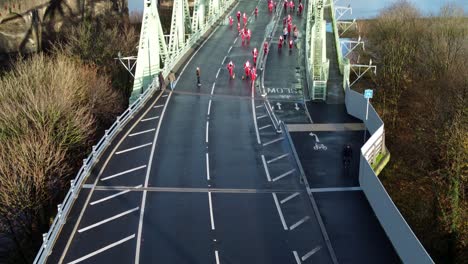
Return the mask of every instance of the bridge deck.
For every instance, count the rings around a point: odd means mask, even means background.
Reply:
[[[259,3],[259,17],[251,20],[249,26],[253,33],[251,44],[243,46],[235,30],[222,24],[186,65],[181,73],[174,91],[166,91],[156,95],[120,134],[98,164],[82,189],[49,259],[49,263],[212,263],[333,263],[319,224],[303,184],[299,180],[299,169],[293,158],[293,150],[283,135],[275,132],[260,96],[252,91],[248,81],[241,80],[242,66],[247,59],[251,60],[251,48],[261,48],[265,27],[272,22],[264,1],[241,0],[232,15],[239,10],[250,14]],[[358,185],[355,167],[348,177],[342,177],[336,165],[342,141],[353,140],[359,142],[363,131],[316,132],[322,141],[328,145],[327,157],[319,152],[311,152],[309,131],[293,133],[294,141],[318,204],[320,213],[339,261],[354,263],[394,263],[397,257]],[[342,111],[342,105],[335,109],[335,123],[357,123]],[[236,65],[236,79],[230,81],[225,66],[231,59]],[[195,68],[201,66],[201,87],[196,86]],[[275,68],[268,64],[268,74],[275,74]],[[269,58],[281,56],[272,51]],[[305,113],[306,109],[302,103],[298,107]]]

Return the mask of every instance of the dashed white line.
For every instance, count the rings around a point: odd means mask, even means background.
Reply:
[[[283,178],[291,174],[295,171],[295,169],[291,169],[293,170],[290,170],[282,174],[277,177],[272,179],[273,183],[274,182]]]
[[[144,131],[137,132],[127,135],[130,137],[142,134],[152,132],[150,131],[155,131],[154,127],[153,129],[149,129]]]
[[[209,141],[209,121],[207,121],[206,124],[206,138],[205,139],[207,144]]]
[[[125,215],[127,215],[135,211],[139,210],[139,207],[135,207],[137,208],[134,208],[108,218],[91,225],[84,228],[78,230],[79,233],[81,233],[106,223],[121,217]]]
[[[98,250],[88,254],[82,257],[68,263],[69,264],[75,264],[94,256],[100,253],[112,248],[125,242],[131,239],[135,238],[135,234],[132,235],[118,241],[108,245]]]
[[[321,246],[317,246],[317,247],[313,249],[309,252],[303,256],[302,256],[301,260],[302,258],[302,261],[308,260],[307,259],[318,251],[322,248]]]
[[[146,168],[146,165],[144,165],[131,169],[115,174],[99,179],[102,181],[105,181],[109,179],[117,177],[131,172],[145,168]]]
[[[211,95],[213,95],[216,83],[214,82],[212,86]]]
[[[271,123],[270,125],[266,125],[259,128],[259,130],[262,130],[272,126]]]
[[[285,222],[283,214],[277,198],[276,193],[272,193],[273,197],[275,203],[281,220],[284,230],[288,230],[288,228]]]
[[[209,101],[207,113],[208,117],[210,114],[211,106],[212,102],[211,98]]]
[[[209,153],[206,153],[206,170],[207,180],[210,180],[210,173],[209,158]]]
[[[215,254],[216,264],[220,264],[219,255],[217,250],[216,249]]]
[[[219,68],[216,75],[216,80],[218,78],[221,68]]]
[[[223,60],[221,64],[224,65],[225,63],[226,58],[227,60],[227,56],[224,56]]]
[[[210,213],[211,226],[212,230],[215,230],[215,228],[213,212],[212,199],[211,192],[208,192],[209,205]]]
[[[164,106],[164,104],[160,105],[157,105],[152,108],[159,108]]]
[[[258,115],[257,120],[260,119],[267,117],[269,115],[261,115],[263,116],[259,116]]]
[[[148,143],[141,145],[127,149],[120,151],[119,151],[115,153],[116,155],[124,153],[138,149],[148,146],[152,145],[152,143]]]
[[[251,92],[251,96],[252,112],[254,123],[255,130],[258,144],[261,144],[261,142],[258,127],[256,116],[255,106],[254,99],[254,88],[252,83]]]
[[[237,36],[233,42],[234,45],[237,41],[238,39],[238,38]]]
[[[95,205],[100,203],[111,199],[119,196],[129,192],[133,190],[132,189],[128,189],[109,196],[103,198],[92,202],[91,201],[90,205]],[[141,188],[142,186],[143,185],[140,185],[133,187],[133,189]]]
[[[288,153],[281,155],[266,162],[269,164],[276,161],[288,156],[290,154]]]
[[[301,261],[299,256],[297,252],[298,251],[293,251],[293,254],[295,258],[297,264],[301,264]]]
[[[296,228],[300,225],[307,221],[307,219],[308,221],[310,217],[308,216],[306,216],[288,228],[291,230],[294,230]]]
[[[264,155],[261,155],[262,160],[264,167],[266,175],[268,181],[271,182],[271,179],[267,165]]]
[[[228,53],[230,53],[233,47],[231,46],[228,51]]]
[[[263,144],[263,146],[266,146],[282,140],[285,138],[281,137],[270,141]]]
[[[139,122],[144,122],[157,119],[160,117],[158,116],[154,116],[156,117],[145,118],[147,119],[143,119]]]
[[[281,204],[283,204],[297,196],[301,194],[298,192],[296,192],[280,201]]]

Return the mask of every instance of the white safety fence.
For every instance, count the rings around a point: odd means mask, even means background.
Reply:
[[[82,185],[90,174],[96,162],[118,133],[154,94],[160,88],[157,75],[148,87],[117,119],[105,133],[98,143],[92,147],[92,151],[84,161],[82,166],[76,175],[75,179],[71,180],[71,186],[62,203],[58,205],[58,211],[54,220],[47,233],[43,234],[43,242],[34,260],[33,264],[45,263],[52,250],[54,244],[67,218],[73,204],[77,197]],[[195,43],[214,26],[218,19],[213,18],[208,21],[208,25],[202,30],[192,35],[189,40],[177,55],[161,70],[165,79],[170,72],[183,58]],[[225,12],[235,0],[232,0],[227,4]]]

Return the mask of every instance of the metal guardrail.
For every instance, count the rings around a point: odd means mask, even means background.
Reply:
[[[45,263],[69,213],[73,204],[77,197],[82,185],[91,172],[96,162],[118,133],[128,122],[142,107],[153,95],[160,88],[157,75],[152,81],[148,88],[129,106],[105,132],[104,136],[99,140],[97,144],[93,146],[91,152],[86,159],[83,160],[83,164],[76,175],[75,179],[71,180],[71,186],[62,203],[58,205],[58,211],[48,232],[43,235],[43,242],[33,262],[34,264],[41,263]],[[208,21],[208,25],[203,30],[192,35],[187,43],[168,65],[162,69],[163,76],[166,77],[174,66],[184,57],[189,49],[209,30],[214,26],[217,21],[221,18],[223,13],[231,6],[234,0],[229,3],[217,19],[212,18]]]

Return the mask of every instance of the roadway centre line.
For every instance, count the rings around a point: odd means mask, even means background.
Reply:
[[[266,146],[274,143],[284,139],[285,138],[281,137],[270,141],[263,144],[263,146]]]
[[[293,251],[293,254],[295,258],[297,264],[301,264],[302,263],[297,252],[298,251]]]
[[[221,64],[222,65],[226,64],[225,63],[226,58],[227,60],[227,56],[224,56],[223,60]]]
[[[294,230],[296,228],[300,225],[307,221],[307,219],[308,221],[310,217],[308,216],[306,216],[288,228],[291,230]]]
[[[301,258],[303,262],[304,261],[308,259],[308,258],[317,252],[323,247],[320,246],[318,246],[316,247],[309,252],[307,253]]]
[[[213,95],[216,83],[214,82],[212,86],[211,95]]]
[[[109,179],[117,177],[131,172],[145,168],[146,168],[146,165],[144,165],[131,169],[118,173],[99,179],[102,181],[105,181]]]
[[[228,51],[228,53],[230,53],[233,47],[231,46]]]
[[[261,115],[263,116],[259,116],[258,115],[257,120],[260,119],[267,117],[269,115]]]
[[[221,68],[219,68],[216,75],[216,80],[218,78]]]
[[[105,251],[123,243],[135,237],[135,234],[132,235],[118,241],[108,245],[98,250],[88,254],[82,257],[68,263],[69,264],[75,264],[94,256]]]
[[[132,209],[131,209],[121,213],[108,218],[86,227],[78,230],[79,233],[81,233],[94,228],[101,225],[116,219],[129,214],[140,209],[137,207]]]
[[[297,193],[294,193],[280,201],[281,204],[283,204],[297,196],[301,194],[299,192],[295,192]]]
[[[279,204],[278,199],[276,195],[276,193],[272,193],[273,197],[275,203],[281,220],[284,230],[288,230],[288,228],[285,222],[285,221],[281,208]]]
[[[219,255],[217,249],[215,252],[216,264],[220,264]]]
[[[288,156],[290,154],[288,153],[281,155],[266,162],[269,164],[276,161]]]
[[[208,117],[210,114],[211,106],[212,102],[212,99],[209,100],[209,101],[207,113]]]
[[[129,192],[132,191],[130,188],[127,190],[125,190],[109,196],[103,198],[92,202],[89,204],[92,205],[98,204],[100,203],[111,199],[119,196]],[[142,186],[143,185],[140,185],[133,187],[133,189],[141,188]]]
[[[155,150],[158,137],[165,112],[170,101],[172,95],[172,91],[171,91],[168,98],[165,103],[164,107],[161,114],[161,118],[158,123],[151,150],[148,162],[148,168],[146,174],[145,180],[144,187],[148,187],[149,178],[152,165],[152,162]],[[141,241],[143,224],[143,220],[145,208],[147,192],[148,191],[144,190],[142,196],[141,208],[140,213],[138,229],[137,236],[136,247],[135,264],[139,264]]]
[[[209,138],[209,121],[207,121],[206,124],[206,137],[205,140],[207,144],[209,141],[208,136]]]
[[[152,120],[157,119],[160,117],[158,116],[154,116],[156,117],[145,118],[147,119],[143,119],[139,122],[144,122]]]
[[[137,132],[127,135],[130,137],[146,133],[153,131],[155,131],[154,127],[153,129],[149,129],[144,131]]]
[[[212,199],[211,192],[208,192],[209,205],[210,213],[211,226],[212,230],[215,230],[215,228],[213,212]]]
[[[210,180],[210,172],[209,167],[210,169],[209,164],[209,155],[207,151],[206,156],[206,168],[207,176],[207,180]]]
[[[152,108],[159,108],[164,106],[164,104],[160,105],[157,105]]]
[[[259,130],[263,130],[263,129],[273,126],[270,124],[268,125],[266,125],[259,128]]]
[[[119,151],[115,153],[117,155],[131,151],[142,148],[153,144],[151,143],[148,143],[141,145],[127,149],[120,151]]]
[[[296,171],[294,170],[296,169],[292,169],[292,170],[286,172],[277,177],[272,179],[273,183],[274,182],[281,179],[282,178],[286,177],[286,176],[291,174]]]
[[[262,160],[264,167],[266,175],[268,181],[271,182],[271,180],[268,168],[266,162],[264,155],[261,155]]]

